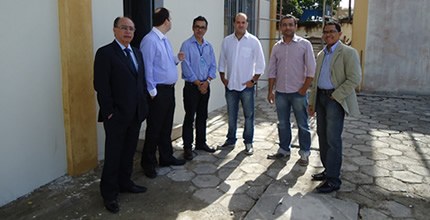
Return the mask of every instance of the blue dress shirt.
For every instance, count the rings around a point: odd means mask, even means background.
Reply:
[[[164,34],[157,29],[158,28],[153,27],[151,31],[144,37],[140,44],[140,49],[143,55],[145,70],[147,86],[148,91],[152,97],[157,95],[157,90],[156,86],[159,84],[175,84],[178,78],[178,75],[176,65],[179,62],[173,53],[173,50],[169,41]]]
[[[318,88],[323,89],[334,89],[334,86],[331,81],[331,76],[330,67],[334,52],[336,48],[339,43],[339,41],[338,41],[328,50],[326,46],[323,50],[324,54],[323,62],[322,64],[320,74],[318,81]]]
[[[216,76],[216,61],[214,52],[213,48],[211,44],[204,39],[203,42],[200,46],[194,35],[182,43],[180,51],[185,52],[185,59],[181,66],[182,68],[182,77],[185,81],[189,82],[193,82],[197,80],[202,81],[206,81],[209,77],[213,80]]]

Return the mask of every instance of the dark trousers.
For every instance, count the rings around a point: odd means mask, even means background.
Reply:
[[[317,119],[317,130],[320,152],[320,158],[325,169],[326,174],[329,181],[336,185],[341,185],[340,174],[342,162],[342,140],[341,136],[343,130],[345,113],[341,105],[336,101],[330,98],[330,94],[324,94],[318,91],[316,107]]]
[[[103,122],[106,136],[105,143],[105,153],[104,164],[101,178],[100,189],[102,196],[105,200],[111,200],[116,199],[121,188],[126,188],[131,186],[134,184],[131,178],[133,167],[133,158],[137,145],[141,123],[136,116],[134,119],[128,122],[121,121],[120,115],[113,115],[112,118]]]
[[[196,139],[196,147],[204,146],[206,143],[206,121],[208,117],[208,103],[210,94],[210,90],[205,94],[201,94],[197,86],[192,83],[186,82],[183,91],[183,98],[185,113],[182,130],[182,136],[184,148],[191,148],[193,141],[193,127],[194,119],[195,117]]]
[[[144,169],[154,169],[157,163],[156,152],[158,145],[159,157],[159,163],[167,163],[173,159],[173,150],[171,140],[175,104],[174,85],[157,85],[157,94],[153,99],[149,101],[149,113],[147,119],[147,126],[144,147],[143,147],[141,164]]]

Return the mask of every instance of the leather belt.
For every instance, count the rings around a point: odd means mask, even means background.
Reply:
[[[187,82],[186,80],[185,84],[191,86],[197,86],[192,82]]]
[[[160,88],[174,88],[175,84],[157,84],[157,86],[155,87]]]
[[[331,94],[336,90],[334,89],[322,89],[318,88],[318,93],[326,95],[331,96]]]

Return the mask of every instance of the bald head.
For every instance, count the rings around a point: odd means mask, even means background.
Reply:
[[[235,35],[239,38],[241,38],[246,32],[248,25],[247,19],[247,15],[243,13],[237,13],[234,20],[234,27]]]
[[[234,19],[234,23],[238,18],[239,17],[241,17],[245,19],[246,22],[247,20],[247,15],[245,13],[239,12],[241,13],[237,13]]]

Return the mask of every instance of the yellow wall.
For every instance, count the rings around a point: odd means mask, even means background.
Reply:
[[[64,120],[66,136],[67,149],[68,175],[78,175],[84,173],[93,168],[97,165],[97,147],[95,98],[93,87],[93,52],[92,27],[91,0],[81,0],[77,1],[67,0],[58,0],[59,14],[60,40],[62,75]]]
[[[364,66],[365,60],[365,55],[367,30],[368,14],[368,0],[361,0],[359,1],[355,1],[354,10],[353,24],[352,33],[352,47],[353,47],[358,51],[360,58],[362,70],[362,83],[360,86],[359,91],[363,85],[365,74],[365,70]]]

